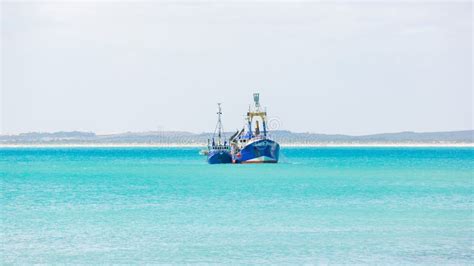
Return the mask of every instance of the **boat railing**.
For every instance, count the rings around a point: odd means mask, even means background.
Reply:
[[[230,146],[228,145],[212,145],[214,146],[209,146],[210,149],[219,150],[229,150],[230,148]]]

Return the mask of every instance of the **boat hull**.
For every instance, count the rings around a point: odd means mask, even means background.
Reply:
[[[280,146],[277,142],[269,139],[263,139],[251,143],[247,145],[239,152],[233,156],[234,163],[278,163]]]
[[[219,164],[232,163],[232,157],[230,151],[226,150],[210,150],[208,156],[208,163],[211,164]]]

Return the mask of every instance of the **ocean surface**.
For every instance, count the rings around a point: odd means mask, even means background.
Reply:
[[[100,264],[107,263],[161,263],[178,264],[195,263],[252,264],[351,263],[392,264],[472,264],[474,260],[474,148],[324,148],[282,148],[281,163],[264,165],[208,165],[196,148],[0,148],[0,264],[63,263]]]

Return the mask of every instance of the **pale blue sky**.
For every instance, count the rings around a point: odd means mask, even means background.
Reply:
[[[453,3],[367,2],[344,3],[310,2],[293,3],[268,1],[255,4],[238,2],[162,2],[90,2],[1,3],[1,116],[0,133],[6,134],[35,131],[81,130],[102,133],[157,130],[213,131],[215,124],[216,102],[223,102],[224,129],[231,130],[241,127],[243,115],[252,99],[251,92],[260,91],[262,104],[268,107],[269,116],[279,119],[282,129],[303,132],[358,134],[405,131],[439,131],[472,129],[473,96],[472,91],[472,5],[470,1]]]

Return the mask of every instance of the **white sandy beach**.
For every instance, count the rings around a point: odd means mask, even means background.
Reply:
[[[111,143],[109,144],[86,143],[82,144],[0,144],[0,148],[113,148],[142,147],[171,148],[202,148],[206,147],[206,144],[197,144],[189,143],[191,144],[173,143],[166,144],[160,143],[152,143],[148,144],[138,143]],[[474,143],[308,143],[281,143],[281,147],[302,147],[300,148],[309,147],[474,147]]]

